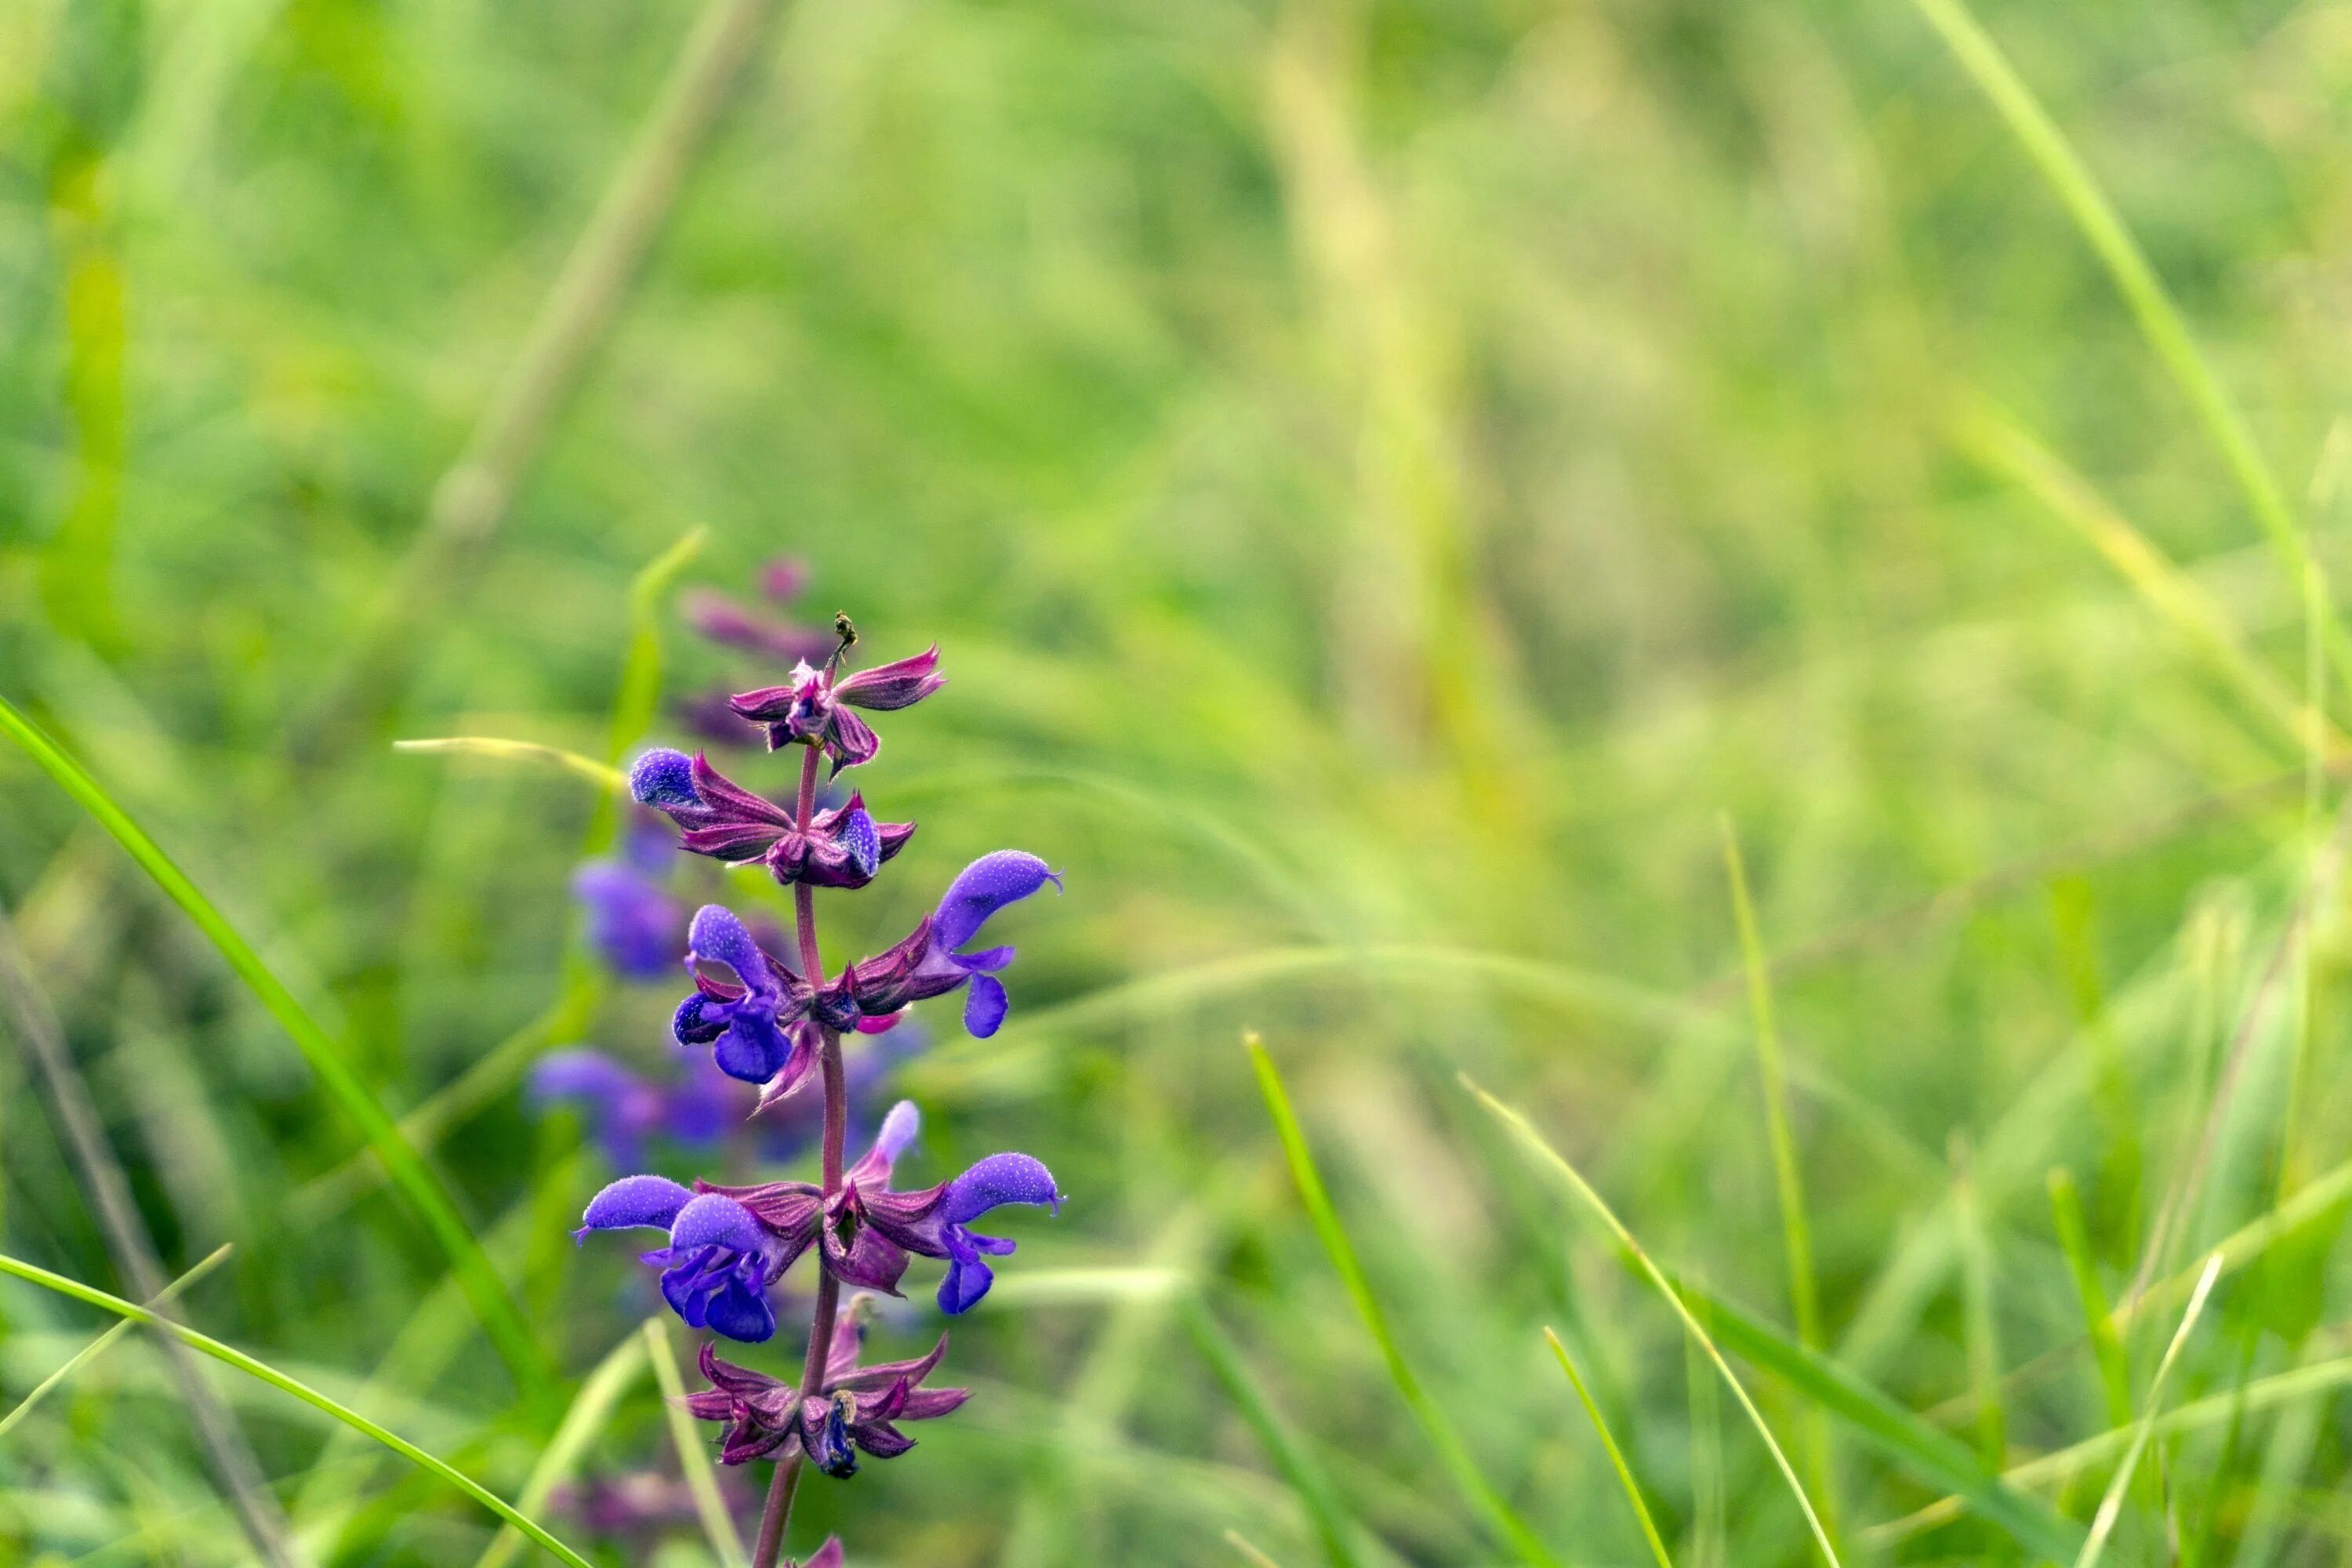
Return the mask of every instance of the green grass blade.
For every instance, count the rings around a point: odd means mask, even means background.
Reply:
[[[1178,1305],[1180,1319],[1204,1361],[1298,1498],[1332,1568],[1361,1568],[1351,1542],[1351,1524],[1318,1468],[1292,1435],[1237,1349],[1219,1327],[1204,1303],[1188,1294]]]
[[[398,1186],[447,1256],[473,1309],[521,1387],[533,1394],[546,1385],[549,1375],[544,1356],[446,1192],[328,1035],[223,914],[79,763],[7,700],[0,697],[0,725],[59,785],[99,822],[212,942],[231,968],[285,1030],[333,1099],[362,1130]]]
[[[723,1568],[740,1568],[748,1562],[748,1552],[719,1489],[709,1452],[684,1402],[686,1395],[665,1317],[648,1318],[641,1331],[662,1395],[669,1431],[707,1538]]]
[[[1966,1139],[1956,1133],[1953,1139],[1955,1210],[1959,1234],[1966,1361],[1976,1415],[1979,1458],[1987,1473],[1998,1473],[2004,1465],[2007,1452],[2006,1415],[2001,1387],[1991,1246],[1972,1168],[1972,1159]]]
[[[135,1321],[127,1318],[112,1325],[35,1385],[16,1406],[0,1418],[0,1439],[29,1414],[53,1391],[99,1357],[136,1327]],[[175,1299],[225,1260],[233,1249],[233,1244],[223,1244],[165,1287],[147,1304],[151,1307]]]
[[[1915,0],[1917,7],[2015,135],[2032,163],[2050,184],[2121,293],[2148,343],[2186,397],[2221,452],[2263,531],[2301,585],[2314,568],[2292,508],[2235,404],[2215,375],[2168,290],[2069,141],[1963,0]],[[2331,607],[2327,615],[2330,657],[2341,672],[2352,668],[2352,650]]]
[[[1918,1479],[1963,1498],[1969,1508],[2002,1528],[2031,1551],[2042,1557],[2071,1558],[2079,1544],[2080,1530],[2051,1509],[1981,1469],[1969,1447],[1826,1357],[1807,1351],[1784,1333],[1719,1296],[1709,1296],[1684,1282],[1682,1291],[1703,1303],[1721,1344],[1754,1365],[1776,1376],[1847,1426]]]
[[[1769,977],[1740,845],[1728,815],[1719,817],[1725,865],[1749,998],[1789,1279],[1791,1311],[1801,1344],[1818,1352],[1823,1345],[1811,1237],[1796,1145],[1789,1117],[1787,1083]],[[1816,1410],[1804,1419],[1809,1478],[1827,1521],[1835,1520],[1832,1486],[1834,1471],[1827,1426]]]
[[[1229,1528],[1223,1531],[1223,1539],[1253,1568],[1281,1568],[1277,1562],[1234,1529]]]
[[[282,1391],[373,1439],[457,1489],[572,1568],[593,1568],[584,1558],[528,1517],[452,1466],[319,1391],[240,1351],[129,1301],[5,1254],[0,1254],[0,1271],[168,1333],[198,1351]]]
[[[1381,1352],[1392,1381],[1430,1440],[1446,1471],[1476,1513],[1528,1563],[1557,1568],[1558,1561],[1515,1510],[1491,1488],[1461,1436],[1407,1363],[1332,1205],[1279,1076],[1261,1040],[1254,1034],[1244,1037],[1260,1088],[1276,1128],[1291,1173],[1318,1233],[1351,1300]]]
[[[2127,1360],[2097,1273],[2096,1260],[2092,1251],[2082,1202],[2070,1171],[2057,1167],[2050,1172],[2048,1181],[2056,1232],[2082,1306],[2099,1373],[2109,1422],[2119,1429],[2131,1422],[2131,1410]]]
[[[601,1433],[621,1398],[644,1370],[646,1350],[645,1341],[634,1333],[618,1343],[583,1381],[572,1403],[529,1476],[516,1503],[520,1510],[532,1514],[543,1508],[555,1488],[572,1476],[586,1448]],[[512,1525],[503,1526],[478,1561],[476,1568],[504,1568],[523,1544],[523,1537]]]
[[[2075,1568],[2095,1568],[2115,1527],[2138,1459],[2151,1436],[2160,1407],[2160,1394],[2180,1352],[2191,1333],[2222,1268],[2222,1258],[2216,1253],[2207,1260],[2188,1306],[2151,1381],[2144,1415],[2136,1429],[2098,1509],[2089,1535],[2076,1562]]]
[[[1594,1188],[1524,1117],[1463,1074],[1463,1086],[1598,1217],[1673,1310],[1732,1393],[1760,1437],[1795,1500],[1824,1558],[1834,1566],[1839,1561],[1836,1550],[1812,1502],[1769,1426],[1724,1357],[1716,1342],[1673,1284]]]
[[[1642,1491],[1602,1414],[1563,1343],[1549,1325],[1542,1331],[1590,1419],[1635,1514],[1643,1535],[1660,1568],[1673,1568],[1671,1559]]]
[[[693,528],[635,574],[629,592],[629,640],[613,700],[604,762],[616,771],[628,749],[645,734],[656,714],[660,698],[667,596],[678,575],[698,556],[707,540],[706,529]],[[592,856],[604,850],[618,828],[620,795],[609,792],[598,795],[585,838],[585,852]]]

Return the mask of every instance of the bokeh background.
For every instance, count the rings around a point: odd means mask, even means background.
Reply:
[[[2020,1562],[2072,1554],[2139,1418],[2159,1410],[2105,1551],[2134,1562],[2332,1563],[2346,1549],[2344,962],[2337,750],[2347,667],[2323,565],[2343,556],[2352,6],[2169,1],[1918,5],[1619,0],[5,0],[0,16],[0,692],[59,740],[252,941],[446,1183],[555,1374],[521,1388],[350,1119],[191,921],[17,746],[0,748],[0,871],[17,1002],[47,1002],[168,1276],[234,1247],[181,1300],[187,1320],[384,1421],[609,1563],[718,1563],[643,1361],[547,1472],[572,1398],[656,1305],[625,1246],[566,1235],[611,1164],[582,1121],[526,1096],[535,1057],[585,1044],[663,1078],[675,985],[603,973],[568,884],[619,825],[593,772],[524,752],[395,751],[396,739],[490,736],[608,762],[691,736],[679,704],[777,671],[690,631],[697,589],[752,602],[761,563],[806,562],[798,620],[853,613],[877,658],[940,642],[951,685],[886,725],[866,795],[923,830],[871,891],[823,901],[835,963],[893,941],[971,855],[1016,844],[1066,869],[1068,891],[1011,910],[1013,1021],[973,1043],[944,1005],[897,1083],[926,1110],[921,1180],[1007,1146],[1045,1158],[1070,1195],[1058,1219],[1019,1215],[999,1294],[957,1327],[948,1371],[980,1392],[908,1458],[806,1491],[796,1550],[842,1529],[856,1565],[1636,1563],[1650,1550],[1543,1329],[1560,1334],[1687,1568],[1820,1561],[1780,1471],[1662,1299],[1457,1074],[1524,1112],[1699,1300],[1778,1336],[1730,1356],[1851,1562]],[[0,1429],[0,1560],[37,1564],[247,1562],[165,1359],[133,1333]],[[207,1373],[313,1562],[462,1564],[498,1546],[479,1508],[275,1389]],[[10,1255],[131,1296],[16,1012],[0,1064],[0,1241]],[[1241,1041],[1261,1033],[1422,1405],[1408,1400],[1316,1232]],[[0,1284],[0,1389],[13,1406],[110,1321],[49,1290]],[[2016,1478],[2040,1535],[1928,1509],[1953,1486],[1920,1456]],[[1726,868],[1728,830],[1753,887],[1765,1049]],[[2228,1237],[2227,1268],[2156,1389],[2200,1252]],[[922,1271],[877,1342],[904,1354],[937,1326]],[[675,896],[762,902],[753,881],[680,864]],[[737,752],[730,771],[780,790],[791,761]],[[712,1160],[656,1142],[650,1164],[686,1176]]]

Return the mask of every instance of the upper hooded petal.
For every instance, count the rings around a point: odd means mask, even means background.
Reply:
[[[644,752],[632,766],[629,781],[633,798],[645,805],[660,808],[683,807],[692,810],[701,805],[693,786],[693,763],[685,753],[669,748],[656,748]]]
[[[1045,1165],[1026,1154],[1003,1152],[980,1161],[950,1184],[940,1209],[940,1218],[949,1225],[964,1225],[1005,1204],[1049,1205],[1058,1208],[1061,1194]]]
[[[670,1226],[672,1250],[681,1253],[718,1245],[737,1252],[756,1253],[764,1251],[769,1234],[745,1205],[723,1193],[693,1194],[675,1215]]]
[[[934,913],[932,938],[935,946],[951,952],[971,940],[991,916],[1005,906],[1032,896],[1049,881],[1060,886],[1059,877],[1039,858],[1018,850],[1000,850],[983,857],[969,865],[950,886]]]
[[[719,963],[731,970],[747,989],[773,995],[780,990],[766,957],[740,920],[725,907],[709,903],[698,910],[689,928],[688,952],[690,960]]]
[[[593,1230],[648,1226],[669,1229],[686,1207],[696,1198],[694,1194],[677,1183],[657,1175],[645,1174],[626,1177],[607,1185],[587,1205],[580,1237]]]

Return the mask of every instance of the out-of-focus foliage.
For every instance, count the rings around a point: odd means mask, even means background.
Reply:
[[[1291,1568],[1322,1559],[1333,1512],[1366,1563],[1500,1562],[1326,1260],[1238,1040],[1260,1031],[1401,1351],[1496,1493],[1566,1560],[1635,1562],[1647,1551],[1601,1446],[1541,1334],[1557,1327],[1645,1489],[1676,1563],[1816,1560],[1801,1517],[1758,1440],[1667,1310],[1455,1081],[1458,1072],[1524,1111],[1670,1269],[1769,1324],[1791,1322],[1789,1265],[1720,825],[1733,826],[1756,893],[1827,1354],[1892,1404],[2010,1468],[2105,1433],[2122,1412],[2102,1382],[2044,1178],[2070,1170],[2087,1206],[2079,1259],[2110,1300],[2195,1258],[2352,1156],[2337,780],[2306,785],[2305,586],[2264,546],[2240,488],[2105,273],[1969,77],[1905,0],[1873,5],[1689,0],[790,0],[694,159],[646,263],[480,547],[413,566],[436,487],[466,447],[695,25],[700,7],[547,0],[16,0],[0,8],[0,694],[38,714],[252,938],[396,1112],[443,1106],[420,1136],[554,1363],[580,1379],[649,1311],[645,1270],[565,1234],[607,1172],[567,1121],[534,1121],[521,1080],[533,1050],[584,1041],[659,1068],[667,987],[587,981],[567,887],[584,844],[610,831],[581,775],[394,740],[457,733],[604,754],[631,633],[630,581],[691,528],[709,531],[691,579],[737,592],[760,561],[803,555],[808,609],[851,611],[877,658],[938,639],[951,684],[889,731],[860,781],[877,814],[926,824],[870,891],[824,900],[838,963],[895,939],[974,854],[1012,843],[1046,856],[1069,884],[1004,918],[1023,959],[1004,1033],[944,1042],[903,1079],[927,1113],[910,1176],[933,1181],[1000,1146],[1052,1163],[1071,1200],[961,1323],[948,1369],[980,1392],[851,1485],[812,1484],[794,1541],[839,1528],[856,1563],[1192,1564],[1238,1560],[1227,1531]],[[520,1495],[566,1407],[522,1398],[407,1209],[296,1053],[176,911],[22,756],[1,756],[0,886],[170,1270],[236,1245],[182,1304],[190,1320]],[[2321,553],[2340,569],[2352,323],[2352,8],[2342,4],[1988,4],[1982,18],[2147,250]],[[2232,1268],[2165,1390],[2188,1415],[2151,1447],[2116,1558],[2176,1533],[2199,1563],[2330,1559],[2352,1520],[2330,1366],[2349,1312],[2339,1206]],[[167,1372],[144,1337],[94,1358],[0,1439],[0,1561],[242,1561]],[[268,1389],[220,1382],[309,1550],[323,1563],[472,1562],[496,1521]],[[1741,1363],[1849,1560],[1975,1560],[2009,1549],[1977,1520],[1875,1532],[1939,1494],[1779,1373]],[[547,1517],[608,1561],[712,1561],[652,1383],[616,1394]],[[0,1249],[119,1292],[126,1289],[22,1057],[0,1050]],[[11,1404],[104,1326],[59,1299],[0,1287],[0,1389]],[[631,743],[686,739],[669,700],[775,679],[663,621],[665,709]],[[652,1481],[678,1519],[657,1549],[583,1523],[591,1482]],[[2123,1442],[2020,1483],[2087,1524]],[[2181,1296],[2123,1335],[2124,1408],[2143,1409]],[[928,1275],[878,1332],[895,1352],[932,1331]],[[2238,653],[2149,588],[2161,552]],[[773,900],[698,865],[695,899]]]

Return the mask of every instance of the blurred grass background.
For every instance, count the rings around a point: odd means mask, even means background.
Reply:
[[[1001,1146],[1045,1157],[1072,1196],[956,1333],[949,1371],[981,1394],[908,1458],[809,1491],[798,1549],[840,1526],[856,1563],[1244,1563],[1460,1564],[1519,1561],[1398,1393],[1302,1208],[1239,1038],[1261,1031],[1402,1355],[1496,1495],[1564,1563],[1646,1561],[1637,1521],[1540,1331],[1560,1332],[1685,1568],[1820,1560],[1770,1458],[1664,1304],[1455,1079],[1465,1072],[1532,1119],[1679,1279],[1792,1334],[1988,1468],[2032,1467],[2141,1416],[2185,1291],[2130,1317],[2102,1365],[2076,1281],[2116,1302],[2236,1234],[2230,1268],[2172,1372],[2109,1554],[2209,1563],[2337,1563],[2346,1552],[2345,945],[2333,728],[2347,709],[2324,609],[2046,178],[1919,7],[1570,0],[891,0],[576,6],[535,0],[14,0],[0,12],[0,691],[58,736],[248,935],[394,1114],[437,1104],[422,1143],[562,1378],[519,1390],[415,1215],[352,1160],[362,1140],[193,927],[19,752],[1,753],[0,890],[170,1276],[235,1247],[182,1300],[189,1321],[356,1405],[511,1498],[522,1492],[584,1374],[633,1335],[651,1300],[625,1251],[565,1238],[606,1169],[570,1125],[527,1116],[520,1079],[533,1050],[582,1041],[658,1064],[672,993],[588,975],[566,881],[602,818],[593,787],[556,769],[392,751],[395,737],[495,734],[599,756],[683,736],[667,700],[773,676],[696,644],[633,578],[694,528],[709,531],[684,580],[737,591],[761,560],[797,554],[881,658],[940,640],[952,685],[888,727],[867,798],[924,830],[871,893],[824,903],[835,963],[892,941],[970,855],[1013,843],[1066,868],[1069,892],[1016,910],[1013,1021],[986,1044],[950,1033],[904,1080],[928,1114],[923,1181]],[[2145,249],[2319,560],[2343,563],[2352,6],[1996,2],[1980,17]],[[131,1335],[0,1435],[0,1561],[248,1562],[154,1344]],[[214,1377],[313,1561],[472,1563],[495,1521],[269,1389]],[[1973,1516],[1886,1529],[1948,1490],[1769,1366],[1735,1356],[1850,1562],[2025,1561],[2047,1554]],[[131,1297],[26,1056],[0,1052],[0,1234],[7,1252]],[[1727,824],[1751,883],[1819,1309],[1799,1303],[1726,858]],[[16,1282],[0,1289],[0,1385],[13,1404],[103,1327],[100,1315]],[[634,1377],[583,1439],[581,1477],[680,1473],[654,1382]],[[2021,1478],[2081,1538],[2122,1439]],[[714,1562],[690,1510],[653,1546],[601,1541],[557,1500],[541,1514],[603,1561]],[[648,724],[620,686],[634,625],[658,629],[664,706]],[[2045,1178],[2069,1171],[2085,1217],[2072,1258]],[[930,1330],[923,1289],[890,1347]]]

